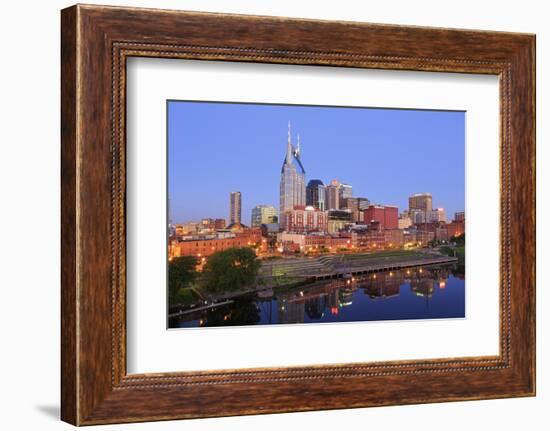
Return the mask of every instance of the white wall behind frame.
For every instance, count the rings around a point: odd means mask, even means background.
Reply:
[[[147,372],[276,366],[448,357],[494,355],[498,354],[498,227],[494,222],[499,213],[498,130],[498,80],[497,76],[350,69],[338,68],[139,58],[128,59],[128,212],[127,219],[128,293],[128,372]],[[166,331],[165,324],[166,249],[165,245],[166,197],[166,99],[207,100],[250,102],[463,110],[467,112],[466,147],[466,202],[468,238],[466,284],[467,298],[466,319],[265,326],[174,330]],[[327,345],[337,345],[339,349],[326,349]],[[282,124],[282,143],[286,132]]]

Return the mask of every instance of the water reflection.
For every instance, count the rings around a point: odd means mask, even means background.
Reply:
[[[384,272],[345,279],[336,279],[313,283],[296,288],[274,292],[269,298],[252,295],[236,299],[233,303],[205,311],[201,311],[170,320],[170,327],[226,326],[268,324],[280,324],[415,319],[464,317],[465,307],[464,288],[464,275],[454,266],[436,266]]]

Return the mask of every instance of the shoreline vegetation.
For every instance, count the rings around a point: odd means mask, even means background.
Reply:
[[[210,257],[207,263],[201,266],[199,260],[193,256],[183,256],[172,259],[169,263],[168,290],[169,306],[168,313],[170,318],[231,303],[238,298],[254,295],[260,296],[283,292],[323,279],[351,277],[351,274],[360,274],[421,266],[455,263],[459,272],[464,273],[465,249],[464,236],[449,244],[432,248],[409,250],[394,250],[347,254],[327,254],[315,258],[307,257],[298,257],[274,259],[259,259],[251,248],[234,248],[216,253]]]

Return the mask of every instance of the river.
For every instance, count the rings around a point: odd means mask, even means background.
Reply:
[[[335,279],[316,282],[296,288],[280,290],[259,296],[255,294],[236,299],[233,303],[171,319],[169,323],[169,328],[181,328],[281,324],[326,323],[416,319],[449,318],[465,318],[465,285],[464,276],[453,264],[427,267],[417,267],[404,270],[381,272],[348,279]]]

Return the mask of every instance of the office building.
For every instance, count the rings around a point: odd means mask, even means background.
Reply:
[[[306,189],[306,205],[322,210],[326,210],[326,190],[325,186],[321,180],[317,179],[313,179],[308,182]]]
[[[352,186],[348,184],[340,183],[339,190],[339,199],[340,205],[347,199],[352,197]]]
[[[241,223],[241,217],[242,199],[241,192],[235,191],[237,192],[231,192],[230,197],[230,207],[229,224]]]
[[[340,209],[340,192],[339,190],[340,186],[339,180],[333,179],[330,184],[326,186],[326,209],[331,210]]]
[[[396,206],[382,205],[370,205],[364,212],[363,218],[365,223],[370,224],[373,222],[378,222],[382,229],[398,229],[398,209]]]
[[[414,210],[419,210],[425,212],[432,211],[432,197],[431,193],[417,193],[409,197],[409,211]]]
[[[281,215],[297,206],[305,206],[306,202],[305,177],[305,170],[301,162],[300,145],[299,136],[296,148],[292,145],[291,138],[290,122],[289,121],[288,129],[287,148],[285,158],[281,169],[280,188],[280,203],[279,212]],[[279,224],[285,224],[282,216]]]
[[[251,227],[258,227],[264,224],[270,224],[278,222],[277,215],[277,211],[275,207],[267,205],[258,205],[252,209],[251,220]]]

